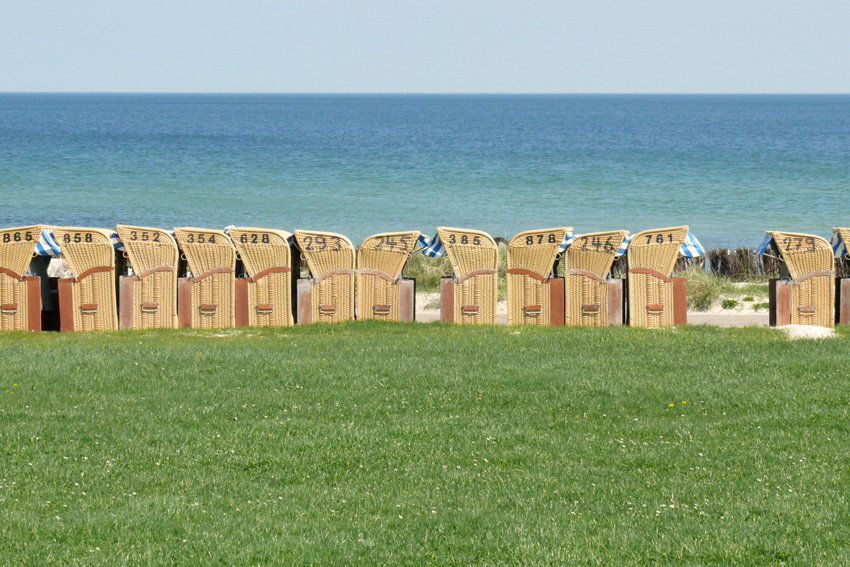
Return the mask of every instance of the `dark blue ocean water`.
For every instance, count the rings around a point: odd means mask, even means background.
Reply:
[[[850,225],[850,96],[601,96],[203,95],[50,95],[0,94],[0,226],[36,223],[113,227],[117,222],[147,225],[224,227],[229,224],[328,230],[348,234],[356,243],[373,232],[415,228],[432,235],[437,224],[478,228],[506,238],[527,229],[567,224],[580,232],[624,228],[632,231],[687,223],[706,246],[757,244],[767,229],[783,229],[829,235],[833,226]]]

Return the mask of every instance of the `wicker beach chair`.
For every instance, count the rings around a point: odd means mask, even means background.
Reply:
[[[564,254],[565,300],[565,325],[584,326],[609,326],[609,285],[606,281],[623,240],[629,233],[623,230],[582,234],[577,238]],[[620,299],[620,307],[622,302],[622,291],[617,293]]]
[[[355,271],[355,250],[351,241],[343,235],[327,232],[295,230],[294,235],[296,243],[307,263],[312,279],[310,283],[310,322],[338,322],[354,319],[355,295],[354,287]]]
[[[30,265],[35,247],[43,227],[37,225],[0,230],[0,330],[41,330],[41,300],[39,278],[24,277]]]
[[[674,293],[672,275],[680,250],[689,230],[688,226],[681,226],[643,231],[633,237],[627,251],[630,325],[637,327],[662,327],[675,325],[674,312]]]
[[[828,241],[815,235],[774,231],[766,232],[772,237],[782,265],[790,278],[790,324],[814,325],[830,327],[834,325],[835,276],[833,251]]]
[[[118,326],[116,293],[115,250],[111,238],[111,231],[93,228],[63,227],[53,229],[54,236],[62,249],[62,255],[67,262],[73,277],[59,281],[60,317],[63,321],[62,326],[64,330],[84,331],[101,330],[117,330]]]
[[[460,324],[497,324],[498,262],[498,250],[495,242],[489,234],[479,231],[455,228],[437,227],[438,235],[446,249],[454,271],[453,282],[453,322]]]
[[[240,305],[239,294],[247,292],[244,310],[247,314],[247,321],[243,322],[250,326],[292,326],[294,322],[292,311],[292,267],[289,240],[291,234],[280,230],[244,227],[232,227],[229,233],[249,276],[247,280],[237,280],[237,285],[246,285],[245,292],[237,288],[237,305]]]
[[[402,314],[402,292],[401,281],[403,269],[417,243],[420,234],[420,231],[381,233],[368,237],[360,246],[357,252],[357,319],[376,319],[393,321],[410,320],[409,313]],[[405,305],[412,307],[412,298],[406,298]],[[410,286],[410,293],[414,289]]]
[[[558,258],[558,250],[567,233],[573,230],[567,227],[560,227],[522,232],[513,237],[507,248],[507,288],[508,324],[552,325],[553,316],[562,325],[563,313],[553,314],[552,309],[563,310],[562,298],[557,307],[552,305],[552,292],[550,282],[553,269]]]
[[[176,239],[188,263],[192,277],[180,280],[178,290],[178,323],[180,327],[208,329],[235,327],[235,273],[236,251],[231,241],[223,231],[198,228],[175,228]]]
[[[126,255],[135,274],[121,282],[121,307],[120,319],[122,328],[146,329],[153,328],[176,328],[178,323],[177,314],[177,276],[179,252],[176,241],[168,231],[155,228],[126,225],[117,225],[117,232],[125,248]]]

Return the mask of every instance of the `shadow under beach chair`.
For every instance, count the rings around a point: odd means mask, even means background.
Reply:
[[[507,321],[509,325],[525,324],[534,325],[564,325],[564,279],[556,278],[553,272],[559,257],[559,248],[565,237],[573,229],[566,227],[559,227],[522,232],[512,238],[507,248],[507,304],[508,312]]]
[[[356,315],[358,319],[376,319],[392,321],[412,321],[414,317],[415,293],[415,281],[402,279],[402,272],[416,245],[420,234],[418,230],[404,232],[382,233],[367,237],[357,250],[357,291],[356,296],[357,308]]]
[[[565,304],[565,325],[580,326],[605,326],[623,324],[623,291],[622,280],[609,280],[610,271],[628,231],[620,230],[581,234],[577,237],[570,247],[564,252]]]
[[[770,239],[770,245],[777,254],[780,261],[780,278],[770,280],[770,325],[778,326],[790,324],[805,325],[813,325],[829,327],[834,326],[835,284],[834,257],[833,249],[827,240],[816,235],[775,231],[768,231],[766,239]]]
[[[441,283],[441,320],[454,322],[458,324],[497,324],[498,278],[497,274],[498,258],[498,250],[494,239],[486,232],[457,228],[437,227],[438,235],[447,252],[454,272],[452,279],[444,279]]]
[[[58,280],[60,311],[60,325],[62,331],[118,330],[116,288],[115,258],[116,252],[111,239],[112,232],[103,229],[71,227],[53,228],[54,237],[62,249],[62,254],[74,277]]]
[[[355,267],[355,250],[351,241],[343,235],[329,232],[294,230],[294,238],[303,258],[306,262],[312,278],[299,280],[297,316],[297,323],[324,322],[338,322],[354,319],[355,297],[354,281]]]
[[[294,322],[292,310],[293,274],[289,239],[291,234],[281,230],[246,227],[231,227],[228,232],[245,267],[248,277],[236,279],[236,326],[292,326]]]
[[[175,229],[176,240],[188,264],[192,277],[178,279],[178,325],[182,328],[210,329],[235,327],[234,311],[236,250],[224,231],[185,227]]]
[[[40,283],[40,277],[24,277],[33,258],[35,247],[39,239],[43,227],[39,225],[0,229],[0,330],[20,330],[41,331],[41,311],[42,307]]]
[[[135,275],[120,278],[119,285],[119,326],[123,329],[177,328],[177,275],[179,254],[176,241],[167,230],[155,228],[126,225],[117,225],[117,233],[124,246],[126,255]]]
[[[632,238],[627,250],[629,314],[629,326],[654,328],[683,324],[687,319],[685,292],[685,282],[683,278],[672,278],[672,273],[683,243],[687,237],[689,228],[684,226],[641,231]]]

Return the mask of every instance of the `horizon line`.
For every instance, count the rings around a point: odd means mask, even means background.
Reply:
[[[22,91],[0,91],[0,95],[24,94],[33,95],[263,95],[286,96],[848,96],[850,92],[435,92],[424,92],[334,91],[319,92],[303,91],[282,92],[278,91]]]

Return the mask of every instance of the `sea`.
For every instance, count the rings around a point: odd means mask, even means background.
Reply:
[[[432,236],[437,226],[475,228],[506,238],[525,230],[569,225],[577,233],[614,229],[639,230],[687,224],[705,247],[757,246],[766,230],[784,230],[830,236],[833,227],[850,225],[850,95],[412,95],[0,94],[0,227],[37,223],[110,228],[119,223],[168,228],[179,226],[222,228],[228,225],[333,231],[347,235],[357,244],[372,233],[415,229]]]

